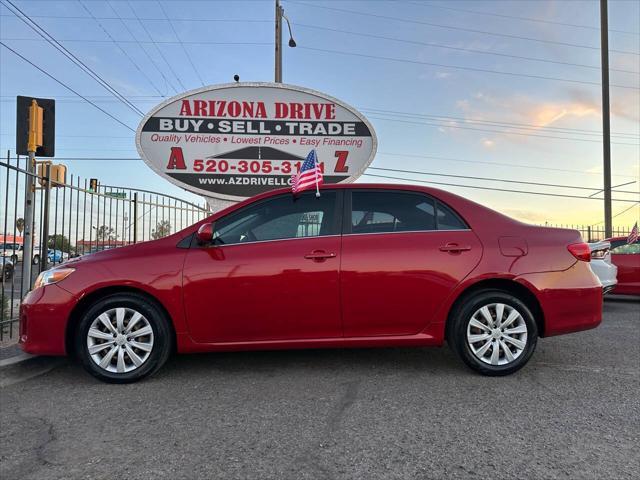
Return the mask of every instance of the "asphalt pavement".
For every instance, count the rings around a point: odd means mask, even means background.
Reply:
[[[595,330],[541,340],[531,362],[517,374],[501,378],[485,378],[470,371],[446,348],[333,350],[225,353],[176,356],[154,377],[132,385],[108,385],[96,381],[70,360],[45,358],[0,369],[0,477],[4,479],[149,479],[244,478],[275,479],[421,479],[463,478],[574,479],[636,479],[640,468],[640,302],[636,300],[606,300],[604,323]]]

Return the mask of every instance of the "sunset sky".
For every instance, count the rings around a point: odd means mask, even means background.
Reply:
[[[432,2],[412,1],[282,1],[299,47],[284,49],[284,82],[319,90],[342,100],[363,112],[375,127],[379,139],[378,153],[371,166],[426,173],[402,173],[371,169],[359,181],[400,182],[374,175],[459,185],[441,186],[529,223],[598,224],[603,220],[603,201],[484,190],[460,185],[582,196],[594,195],[602,185],[602,163],[599,6],[598,1],[479,1]],[[164,99],[186,90],[231,81],[236,73],[245,81],[273,81],[273,1],[11,1],[145,113]],[[155,175],[138,157],[132,132],[30,66],[5,48],[0,46],[0,151],[14,150],[16,94],[57,99],[56,153],[60,157],[99,157],[111,160],[62,160],[74,175],[99,178],[102,183],[152,189],[190,199],[197,198]],[[640,201],[640,1],[609,1],[613,185],[635,182],[617,189],[614,199]],[[0,7],[0,40],[134,129],[141,119],[16,18],[6,7]],[[640,205],[616,200],[613,205],[614,225],[628,229],[640,216]],[[554,183],[557,188],[512,182]]]

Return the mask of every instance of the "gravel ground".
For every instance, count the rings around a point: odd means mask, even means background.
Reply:
[[[139,384],[118,386],[99,383],[69,360],[45,358],[0,370],[0,477],[4,479],[123,478],[135,479],[222,478],[299,479],[312,478],[410,479],[417,478],[546,478],[613,479],[636,478],[640,467],[640,304],[637,299],[618,299],[605,302],[605,319],[599,329],[541,340],[531,361],[522,371],[505,378],[484,378],[467,370],[448,348],[382,349],[223,353],[173,357],[157,375]]]

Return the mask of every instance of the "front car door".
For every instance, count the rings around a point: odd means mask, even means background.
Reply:
[[[285,194],[260,201],[219,219],[214,226],[214,245],[192,246],[185,260],[183,286],[184,302],[190,333],[194,341],[205,343],[333,338],[342,336],[339,302],[340,230],[342,191],[324,190],[318,199],[313,191],[296,196]]]
[[[478,263],[482,254],[482,246],[478,239],[461,218],[448,207],[435,199],[422,193],[398,190],[376,190],[354,189],[345,196],[345,214],[341,269],[341,289],[344,337],[359,337],[385,335],[412,335],[421,332],[453,289]]]

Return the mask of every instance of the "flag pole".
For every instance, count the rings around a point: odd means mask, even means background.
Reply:
[[[317,169],[319,164],[318,159],[317,153],[314,148],[315,166],[315,170],[316,190],[316,198],[319,198],[320,196],[319,188],[318,173]]]

